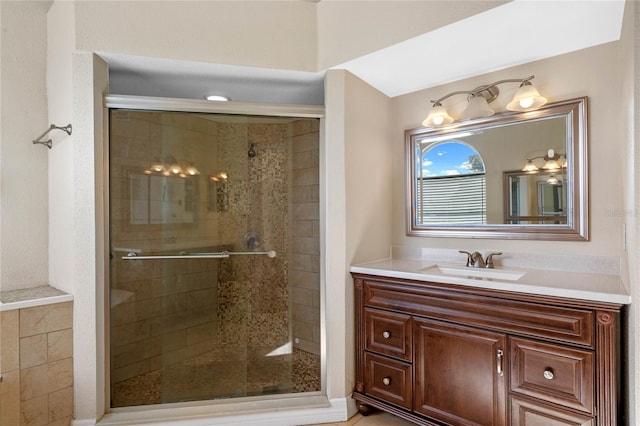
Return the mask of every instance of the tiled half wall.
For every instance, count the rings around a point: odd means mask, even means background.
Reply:
[[[70,426],[73,413],[73,373],[72,350],[72,302],[64,302],[0,312],[0,371],[2,379],[0,383],[0,426]]]

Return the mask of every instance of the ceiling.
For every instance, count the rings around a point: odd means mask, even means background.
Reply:
[[[544,0],[515,0],[506,4],[333,67],[347,70],[390,97],[397,96],[457,80],[618,40],[620,36],[625,2],[621,0],[590,1]],[[229,96],[233,101],[320,105],[324,103],[324,69],[315,73],[174,60],[100,53],[109,63],[111,92],[118,94],[202,99],[204,95],[214,92]]]

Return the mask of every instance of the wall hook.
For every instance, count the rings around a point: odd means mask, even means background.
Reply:
[[[72,125],[70,124],[61,127],[51,124],[49,128],[38,137],[31,142],[34,144],[41,144],[47,146],[50,150],[52,147],[52,141],[53,140],[49,139],[45,141],[40,140],[51,131],[56,129],[58,130],[62,130],[69,135],[73,134],[72,133]]]

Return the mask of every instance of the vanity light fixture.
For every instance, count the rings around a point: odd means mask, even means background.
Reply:
[[[460,94],[466,94],[469,102],[468,106],[461,113],[461,119],[469,119],[493,116],[496,112],[487,105],[495,99],[496,99],[499,93],[498,85],[505,83],[520,83],[520,87],[516,93],[513,99],[507,106],[507,110],[518,111],[525,111],[537,109],[547,102],[546,98],[540,95],[536,88],[531,84],[531,80],[535,77],[532,75],[524,79],[508,79],[502,80],[486,85],[480,86],[468,91],[455,91],[447,94],[435,100],[431,100],[433,106],[427,117],[422,124],[426,127],[438,127],[453,123],[454,119],[442,104],[442,101],[452,96]]]
[[[545,161],[541,168],[544,170],[558,170],[567,167],[566,158],[561,154],[556,154],[553,149],[549,149],[546,155],[529,158],[528,157],[526,165],[523,167],[522,171],[527,172],[535,172],[541,169],[532,161],[538,159],[544,159]]]

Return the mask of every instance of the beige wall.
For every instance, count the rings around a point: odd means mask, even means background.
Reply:
[[[11,290],[48,284],[48,253],[47,164],[48,149],[43,146],[35,146],[30,142],[48,128],[46,97],[46,33],[46,12],[49,2],[4,2],[0,3],[0,12],[2,31],[0,53],[1,126],[0,133],[0,251],[0,290]]]
[[[103,2],[81,1],[75,3],[76,48],[81,50],[113,52],[144,56],[305,71],[316,71],[316,29],[315,6],[314,2],[282,1],[198,1],[185,3],[181,1],[111,1]]]

